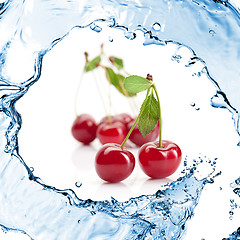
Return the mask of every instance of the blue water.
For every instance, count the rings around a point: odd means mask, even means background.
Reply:
[[[178,62],[182,61],[180,51],[182,47],[189,49],[192,54],[186,67],[190,67],[199,62],[203,63],[203,69],[199,72],[206,75],[216,89],[216,93],[212,98],[212,106],[219,108],[226,108],[231,112],[236,131],[239,135],[239,121],[240,99],[238,95],[240,86],[240,24],[239,9],[227,1],[153,0],[137,1],[115,1],[107,0],[99,1],[95,0],[89,1],[30,0],[20,1],[8,0],[0,4],[0,94],[1,100],[0,111],[0,225],[6,231],[14,230],[27,234],[33,239],[112,239],[180,239],[185,237],[187,221],[194,216],[194,210],[198,203],[202,192],[206,185],[214,183],[214,178],[220,174],[215,172],[215,160],[198,159],[191,167],[186,164],[180,178],[153,194],[130,199],[125,202],[119,202],[114,199],[110,201],[84,201],[78,198],[72,190],[60,190],[42,183],[40,179],[36,178],[19,154],[18,135],[22,122],[20,114],[15,110],[15,103],[26,94],[29,88],[40,79],[43,57],[74,28],[88,28],[100,33],[102,29],[98,24],[104,22],[106,27],[115,28],[123,31],[126,38],[133,41],[137,36],[137,32],[141,31],[144,35],[143,45],[165,45],[172,43],[179,47],[172,59]],[[196,177],[202,164],[207,164],[210,170],[206,175],[200,178]],[[18,68],[19,62],[23,63],[21,68]]]
[[[238,214],[236,217],[236,215],[235,211],[240,208],[239,200],[240,196],[240,177],[230,184],[232,190],[236,195],[238,199],[230,199],[230,206],[231,208],[229,212],[229,217],[231,220],[237,217],[237,219],[238,218]],[[229,237],[222,239],[225,240],[236,240],[240,239],[240,226],[238,229],[229,235]]]

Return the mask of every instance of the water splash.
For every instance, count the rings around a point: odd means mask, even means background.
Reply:
[[[229,214],[230,216],[228,217],[232,220],[234,216],[235,210],[240,209],[240,204],[239,199],[232,199],[234,198],[230,199],[230,205],[231,209],[230,209]],[[233,193],[236,194],[239,198],[240,196],[240,176],[239,178],[235,180],[235,181],[230,184],[231,188],[233,188]]]
[[[112,198],[112,201],[103,201],[81,200],[77,198],[73,191],[69,190],[62,191],[42,184],[38,179],[33,179],[36,181],[28,181],[26,174],[24,178],[19,174],[20,179],[16,187],[11,185],[12,194],[4,199],[9,200],[14,200],[21,192],[23,188],[27,190],[26,195],[32,194],[27,203],[23,204],[20,199],[10,209],[6,208],[2,216],[10,216],[13,211],[15,218],[18,222],[18,229],[23,229],[34,239],[67,239],[91,239],[97,237],[101,239],[159,239],[159,235],[163,239],[180,239],[184,234],[186,230],[186,222],[194,215],[194,209],[197,205],[202,191],[204,187],[207,183],[213,183],[213,179],[219,174],[214,175],[216,162],[206,159],[198,158],[191,167],[187,165],[188,159],[185,160],[185,168],[183,172],[183,176],[170,184],[165,186],[153,195],[146,195],[131,199],[125,202],[119,202]],[[209,169],[207,176],[201,179],[197,179],[198,168],[201,164],[205,164]],[[4,217],[4,226],[10,226],[10,219]],[[10,168],[7,169],[5,175],[9,175]],[[64,226],[59,233],[59,226]],[[3,201],[6,206],[10,202]],[[10,189],[10,185],[5,187]],[[35,222],[37,227],[33,227]],[[23,217],[24,221],[20,221]],[[41,219],[44,215],[44,220]]]
[[[240,228],[238,228],[238,229],[231,234],[230,234],[228,238],[224,238],[221,240],[238,240],[240,237]]]
[[[234,7],[229,1],[178,1],[174,0],[164,1],[108,1],[53,1],[18,1],[8,0],[0,4],[0,82],[0,91],[1,95],[0,116],[1,125],[0,134],[0,179],[1,183],[0,202],[1,209],[0,222],[5,230],[18,230],[36,239],[182,239],[186,230],[186,222],[192,217],[202,191],[206,183],[213,183],[213,172],[200,179],[196,178],[198,162],[194,167],[185,169],[184,176],[152,195],[141,196],[122,203],[115,200],[101,202],[79,200],[72,190],[60,190],[44,184],[37,178],[19,155],[18,142],[18,135],[22,122],[20,114],[15,110],[15,103],[28,92],[29,88],[40,78],[43,57],[75,27],[80,29],[88,27],[97,32],[102,31],[101,23],[106,26],[124,31],[125,37],[131,40],[136,38],[138,31],[143,32],[145,39],[143,45],[166,45],[173,42],[178,48],[172,60],[181,61],[181,49],[186,48],[190,51],[191,55],[186,67],[190,67],[200,62],[204,65],[201,74],[206,74],[216,89],[216,93],[212,98],[212,106],[219,108],[226,108],[232,113],[236,130],[239,134],[239,117],[240,101],[238,95],[239,84],[240,42],[240,26],[239,9]],[[22,68],[17,68],[20,61],[25,63]]]

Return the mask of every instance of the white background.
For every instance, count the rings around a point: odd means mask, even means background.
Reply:
[[[132,41],[125,39],[123,32],[104,28],[100,34],[88,29],[82,30],[76,29],[65,39],[57,45],[44,58],[41,78],[17,104],[17,109],[22,116],[23,122],[19,137],[20,153],[29,167],[33,167],[35,176],[39,177],[47,184],[60,189],[72,188],[81,199],[88,199],[99,200],[108,199],[112,196],[120,201],[144,194],[153,194],[166,183],[176,179],[183,168],[181,165],[178,172],[166,179],[160,180],[152,180],[143,174],[137,165],[132,175],[122,183],[114,184],[108,184],[99,179],[94,168],[94,160],[96,152],[100,145],[97,139],[89,146],[83,146],[74,140],[71,135],[71,126],[75,117],[74,107],[76,98],[76,91],[84,64],[84,51],[88,51],[90,59],[98,55],[100,51],[100,44],[104,42],[106,54],[123,58],[126,69],[129,73],[144,76],[148,73],[151,73],[158,88],[162,107],[163,127],[163,138],[175,142],[182,148],[183,156],[187,155],[190,157],[207,156],[212,159],[218,157],[218,169],[225,171],[212,185],[208,185],[202,194],[199,204],[195,210],[195,217],[189,221],[187,234],[185,239],[221,239],[227,236],[239,227],[240,213],[236,211],[233,221],[229,221],[230,199],[234,197],[229,184],[240,176],[238,158],[239,160],[238,136],[235,131],[231,115],[227,110],[211,108],[210,100],[216,91],[210,81],[204,75],[200,78],[191,75],[201,70],[202,66],[200,65],[189,68],[184,67],[190,56],[186,49],[181,49],[183,58],[180,63],[170,60],[176,49],[175,45],[164,46],[142,46],[143,38],[142,33],[138,33],[137,39]],[[77,113],[91,113],[98,122],[105,114],[92,74],[84,74],[80,94],[77,99]],[[113,106],[112,113],[131,112],[127,101],[112,88],[112,98]],[[21,234],[11,233],[5,234],[0,232],[0,239],[29,239]],[[97,74],[104,87],[104,75],[100,70]],[[83,183],[79,189],[75,185],[77,181]],[[137,160],[137,148],[132,148]],[[194,102],[199,111],[190,105]],[[105,86],[106,93],[102,92],[106,100],[107,89]],[[109,41],[109,35],[113,39],[113,43]],[[221,185],[223,191],[218,190]],[[141,102],[141,96],[138,101]]]

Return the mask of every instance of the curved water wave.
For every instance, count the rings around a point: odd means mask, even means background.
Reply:
[[[159,44],[164,45],[170,42],[191,49],[192,54],[186,67],[193,65],[199,61],[205,65],[204,70],[216,88],[216,94],[212,100],[213,107],[228,108],[233,114],[236,128],[238,132],[238,110],[240,106],[240,101],[238,95],[239,84],[240,46],[240,27],[239,11],[226,1],[180,1],[174,0],[154,1],[113,1],[109,0],[101,1],[94,0],[88,1],[39,1],[9,1],[1,2],[0,9],[0,91],[1,95],[0,118],[1,123],[0,130],[0,180],[1,184],[0,199],[1,212],[0,217],[0,224],[7,229],[17,229],[36,239],[179,239],[184,236],[186,223],[193,215],[194,209],[198,203],[201,192],[206,184],[214,182],[207,176],[199,180],[195,177],[193,168],[189,168],[185,175],[155,194],[138,197],[122,203],[115,200],[100,202],[79,200],[71,190],[62,191],[43,184],[39,179],[35,177],[18,153],[18,133],[21,127],[21,117],[15,108],[15,104],[40,77],[43,57],[75,27],[81,28],[88,27],[96,31],[100,31],[99,22],[106,22],[110,27],[123,30],[127,38],[134,39],[140,30],[145,36],[144,44]],[[18,68],[19,62],[24,62],[24,67]]]

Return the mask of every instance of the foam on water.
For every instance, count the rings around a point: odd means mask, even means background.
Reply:
[[[78,198],[72,190],[60,190],[45,184],[33,175],[33,171],[25,163],[19,154],[18,143],[18,133],[21,127],[21,117],[15,108],[15,104],[41,76],[42,61],[45,55],[75,27],[80,29],[88,27],[97,32],[102,31],[101,22],[106,26],[124,31],[125,37],[131,40],[135,39],[139,31],[143,33],[145,38],[143,44],[165,45],[173,42],[178,48],[172,60],[181,62],[181,48],[188,48],[192,55],[185,67],[189,67],[200,62],[204,64],[201,74],[206,74],[216,89],[216,93],[212,98],[212,106],[220,108],[227,108],[232,114],[236,130],[239,134],[239,118],[240,100],[238,96],[240,71],[240,26],[239,9],[226,1],[189,1],[168,0],[160,1],[150,0],[140,1],[115,1],[107,0],[99,1],[95,0],[87,1],[53,1],[34,0],[20,1],[7,0],[0,3],[0,92],[1,96],[0,115],[0,182],[1,186],[0,197],[0,224],[5,231],[13,230],[28,234],[33,239],[154,239],[181,239],[186,231],[186,223],[194,214],[194,210],[198,203],[202,191],[207,184],[214,182],[215,172],[215,163],[205,159],[198,160],[191,166],[186,166],[181,177],[154,194],[132,198],[125,202],[119,202],[114,199],[110,201],[84,201]],[[199,166],[205,163],[210,168],[209,172],[200,178],[197,177]],[[19,68],[19,62],[24,62],[23,67]],[[231,235],[236,236],[237,232]]]

